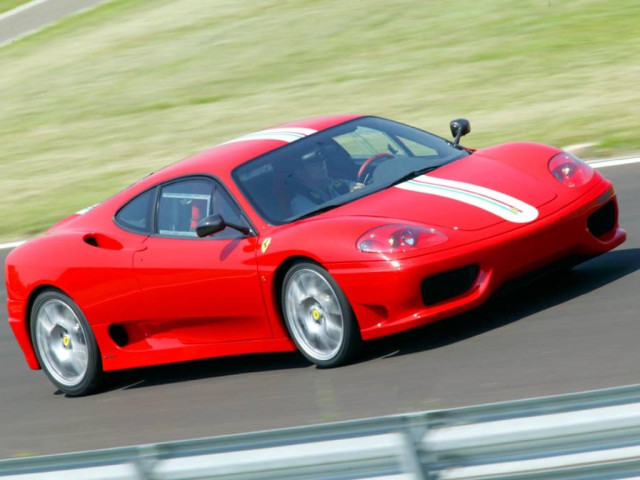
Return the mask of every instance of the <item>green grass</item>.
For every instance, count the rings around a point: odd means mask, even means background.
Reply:
[[[0,0],[0,15],[4,12],[8,11],[21,5],[27,3],[32,0]]]
[[[477,147],[518,139],[561,145],[596,141],[590,155],[614,154],[640,150],[640,67],[639,2],[635,0],[544,0],[513,2],[506,0],[403,1],[309,0],[256,0],[251,2],[183,0],[115,0],[0,49],[0,188],[6,200],[0,210],[0,239],[8,240],[39,232],[69,213],[104,199],[148,172],[230,138],[288,120],[333,113],[368,113],[386,116],[447,136],[449,119],[461,116],[471,119],[472,132],[463,143]]]

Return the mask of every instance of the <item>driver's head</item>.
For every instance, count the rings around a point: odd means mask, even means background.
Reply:
[[[297,171],[298,176],[303,180],[314,182],[317,181],[325,180],[328,176],[326,164],[324,157],[321,152],[314,150],[301,155],[300,166]]]

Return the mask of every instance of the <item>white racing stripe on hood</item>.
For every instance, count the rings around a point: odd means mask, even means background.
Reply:
[[[402,189],[453,199],[482,209],[513,223],[527,223],[536,219],[540,213],[536,208],[506,194],[473,184],[422,175],[396,186]]]

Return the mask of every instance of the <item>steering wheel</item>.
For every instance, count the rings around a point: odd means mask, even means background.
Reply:
[[[358,181],[364,183],[363,177],[366,170],[375,160],[383,158],[391,158],[395,155],[390,154],[392,153],[383,152],[381,153],[375,154],[369,157],[364,161],[359,170],[357,176]]]

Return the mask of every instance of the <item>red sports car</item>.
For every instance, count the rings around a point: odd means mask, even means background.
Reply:
[[[39,237],[15,249],[6,259],[9,322],[31,369],[43,368],[53,383],[68,395],[84,395],[95,389],[104,371],[235,354],[298,350],[312,362],[324,368],[343,364],[355,354],[362,341],[400,332],[476,307],[507,281],[557,263],[571,265],[614,248],[625,240],[625,232],[618,225],[617,199],[612,184],[572,154],[541,144],[512,143],[476,150],[459,146],[460,137],[471,130],[464,118],[451,122],[453,141],[383,118],[354,115],[325,117],[286,124],[237,138],[155,173],[100,204],[70,216]]]

